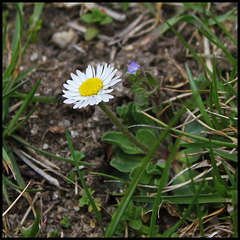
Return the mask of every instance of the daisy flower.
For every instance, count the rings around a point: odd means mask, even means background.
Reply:
[[[103,102],[107,102],[114,97],[108,93],[113,91],[111,87],[120,81],[119,76],[114,77],[118,69],[115,69],[106,63],[103,65],[97,64],[96,72],[93,66],[88,65],[87,69],[85,74],[78,70],[76,71],[77,75],[70,73],[72,80],[67,80],[67,84],[62,85],[68,90],[63,90],[63,97],[65,97],[64,103],[69,104],[74,104],[73,109],[82,108],[88,105],[96,105],[103,101]]]
[[[132,62],[131,65],[131,67],[128,67],[128,71],[132,74],[136,73],[140,66],[141,65],[136,64],[138,63]]]

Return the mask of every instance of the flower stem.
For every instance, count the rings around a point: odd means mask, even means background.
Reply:
[[[98,105],[101,109],[111,120],[125,136],[139,148],[145,152],[146,153],[147,153],[151,150],[150,149],[136,139],[136,137],[128,130],[127,129],[114,114],[107,106],[103,101],[98,104]]]

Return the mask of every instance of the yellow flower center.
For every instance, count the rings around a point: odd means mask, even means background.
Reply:
[[[82,83],[83,84],[79,87],[79,91],[82,96],[89,96],[96,95],[102,87],[103,87],[102,82],[99,78],[91,78],[89,79]]]

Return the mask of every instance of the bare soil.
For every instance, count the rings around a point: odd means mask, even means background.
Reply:
[[[70,78],[70,74],[78,69],[84,72],[88,64],[94,65],[105,62],[110,63],[119,69],[118,73],[124,79],[125,68],[133,61],[139,64],[158,78],[164,76],[163,86],[172,86],[185,82],[184,76],[179,69],[185,69],[186,62],[195,76],[202,71],[200,66],[190,57],[186,57],[187,53],[185,48],[178,38],[169,30],[163,36],[159,36],[158,26],[151,31],[141,35],[119,41],[109,46],[110,39],[115,40],[114,36],[125,29],[147,9],[141,4],[136,4],[124,11],[118,5],[104,4],[103,5],[119,13],[126,15],[126,19],[122,21],[114,20],[112,24],[100,26],[100,34],[109,37],[105,39],[98,37],[88,42],[84,40],[83,32],[77,30],[69,26],[70,21],[86,27],[90,25],[80,20],[79,14],[82,6],[76,6],[71,8],[61,7],[57,4],[47,3],[44,8],[41,17],[43,21],[41,29],[38,34],[38,39],[36,43],[30,43],[22,61],[20,70],[24,71],[35,64],[39,64],[35,70],[26,77],[31,80],[23,87],[22,92],[28,93],[38,80],[43,79],[36,93],[42,96],[51,96],[59,99],[59,103],[40,103],[35,113],[16,133],[20,137],[35,147],[66,158],[71,156],[65,133],[66,127],[71,134],[74,149],[82,152],[86,155],[83,161],[97,165],[84,167],[85,181],[90,188],[95,190],[94,197],[101,199],[102,207],[101,213],[106,227],[109,223],[114,209],[113,205],[117,202],[111,195],[105,185],[103,177],[91,174],[91,172],[111,173],[112,169],[109,163],[108,155],[110,150],[100,139],[106,131],[117,130],[97,106],[74,110],[71,105],[63,104],[61,100],[63,85]],[[40,176],[16,156],[20,168],[26,183],[32,180],[29,188],[34,189],[40,188],[46,190],[38,195],[33,207],[41,209],[43,227],[40,237],[50,236],[50,233],[57,229],[56,237],[102,237],[102,233],[94,213],[89,213],[86,205],[80,209],[78,202],[81,196],[79,189],[76,194],[74,184],[69,184],[60,176],[51,172],[47,172],[59,181],[61,187],[56,187]],[[19,236],[19,231],[15,228],[20,228],[22,219],[29,207],[28,201],[22,196],[7,215],[7,231],[12,236]],[[202,38],[197,34],[193,36],[195,30],[193,25],[178,22],[175,27],[197,52],[202,53],[204,50]],[[114,111],[119,106],[132,100],[133,96],[126,87],[119,83],[113,93],[115,98],[107,104]],[[57,32],[68,31],[71,29],[76,33],[73,41],[65,47],[61,48],[52,42],[52,35]],[[180,218],[171,213],[169,206],[161,210],[161,216],[158,223],[162,232],[166,231]],[[69,176],[70,171],[75,169],[74,164],[51,158],[47,158],[58,167],[58,172],[65,176]],[[179,10],[177,5],[163,4],[160,15],[167,20]],[[12,26],[8,33],[11,40],[16,13],[15,7],[8,5],[3,8],[9,10],[9,20]],[[33,4],[26,4],[24,8],[24,33],[28,28],[28,20],[33,11]],[[216,12],[223,13],[234,8],[234,3],[222,5],[216,5]],[[26,228],[32,224],[34,216],[31,210],[22,225]],[[228,39],[221,34],[220,38],[232,52],[237,51]],[[23,146],[9,138],[9,145],[28,152]],[[63,227],[60,222],[64,215],[70,220],[70,227]],[[170,91],[163,91],[162,100],[166,100],[176,94]],[[9,188],[10,200],[14,201],[19,193]],[[150,11],[147,11],[141,23],[154,18]],[[73,43],[85,50],[82,52],[73,47]],[[3,197],[3,211],[8,207]],[[16,104],[20,99],[12,99],[11,105]],[[237,31],[233,26],[230,31],[234,35]],[[30,103],[29,112],[33,107],[35,103]],[[226,64],[225,71],[231,71]],[[151,24],[146,26],[143,30],[150,28]],[[229,237],[224,232],[221,237]],[[216,26],[215,32],[221,32]],[[32,200],[36,193],[31,193]],[[15,116],[15,110],[10,116]],[[23,38],[26,42],[27,35]]]

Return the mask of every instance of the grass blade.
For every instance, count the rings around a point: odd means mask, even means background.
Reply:
[[[211,78],[212,74],[212,73],[206,65],[207,64],[203,63],[201,59],[198,55],[193,49],[183,38],[176,30],[167,20],[166,23],[167,23],[169,27],[174,33],[181,41],[188,50],[189,48],[189,50],[195,58],[200,65],[204,64],[203,65],[203,66],[207,73]]]
[[[175,230],[181,226],[181,225],[189,215],[190,214],[193,207],[197,199],[202,188],[204,184],[204,182],[203,180],[200,184],[199,188],[198,189],[194,195],[194,197],[193,197],[191,202],[186,211],[182,217],[181,220],[180,220],[172,227],[163,234],[162,233],[161,237],[169,237]]]
[[[14,35],[13,39],[12,48],[13,49],[11,49],[13,53],[15,53],[19,40],[19,36],[21,40],[22,39],[23,29],[23,20],[22,15],[23,7],[23,3],[16,3],[17,11],[17,16]]]
[[[30,79],[26,80],[16,86],[6,93],[3,93],[2,99],[4,99],[10,96],[11,95],[17,90],[23,86],[23,85],[29,81],[29,80]]]
[[[15,124],[18,120],[24,111],[27,107],[29,103],[34,95],[41,81],[41,79],[37,81],[37,82],[30,92],[25,100],[16,114],[10,123],[9,123],[8,128],[10,131],[11,129]],[[8,133],[8,130],[5,130],[3,133],[3,138],[5,138]]]
[[[154,121],[156,122],[161,126],[168,128],[172,131],[181,135],[181,134],[190,138],[198,140],[202,142],[209,143],[209,139],[202,137],[201,137],[191,134],[169,127],[169,126],[158,119],[157,119],[146,113],[142,111],[142,113],[149,117],[150,118]],[[214,144],[216,146],[221,146],[233,148],[237,148],[237,144],[236,143],[232,143],[225,141],[211,140],[212,144]]]
[[[158,211],[161,200],[161,196],[163,188],[166,184],[168,179],[169,169],[174,158],[177,150],[178,149],[181,138],[179,137],[176,142],[172,151],[167,161],[159,184],[156,197],[155,197],[153,209],[151,217],[149,232],[149,237],[153,237],[153,233]]]
[[[167,202],[173,204],[191,204],[194,195],[190,194],[192,195],[162,195],[159,199],[163,202]],[[214,203],[225,203],[229,202],[229,199],[228,198],[224,198],[220,195],[217,193],[213,193],[215,194],[199,194],[198,198],[198,202],[201,204]],[[133,195],[132,200],[142,202],[154,202],[155,200],[155,196],[134,196]]]
[[[8,205],[10,205],[10,201],[8,195],[7,189],[6,186],[4,178],[3,180],[4,175],[2,173],[2,193],[5,198]]]
[[[211,127],[213,127],[211,120],[210,120],[208,115],[205,110],[205,108],[200,95],[194,80],[192,76],[191,72],[187,65],[186,64],[186,69],[189,81],[193,94],[193,96],[198,107],[206,124]]]
[[[28,147],[36,151],[49,157],[53,157],[52,158],[61,160],[67,162],[74,163],[74,160],[70,159],[55,155],[50,153],[37,148],[27,143],[27,142],[13,134],[10,135],[10,136],[19,142]],[[82,166],[95,166],[95,164],[82,162],[83,161],[78,161],[78,164]]]
[[[39,104],[38,102],[34,107],[30,112],[31,113],[28,113],[26,117],[20,122],[13,127],[9,132],[8,134],[11,134],[15,131],[26,122],[29,118],[35,111],[37,108]]]
[[[227,49],[219,39],[207,25],[199,18],[196,15],[192,14],[191,14],[196,20],[203,28],[206,32],[205,33],[202,29],[198,28],[200,32],[206,36],[207,38],[221,49],[231,61],[233,63],[237,62],[236,61],[236,60],[230,53]]]
[[[66,135],[69,146],[72,156],[74,160],[75,165],[79,176],[83,187],[89,200],[96,215],[99,221],[99,223],[104,234],[104,229],[101,215],[93,199],[85,182],[83,176],[82,172],[80,171],[78,163],[76,159],[73,146],[71,140],[70,135],[67,129],[66,130]]]
[[[2,50],[2,59],[3,61],[4,54],[6,43],[7,28],[7,24],[5,24],[3,34]]]
[[[33,99],[32,97],[31,102],[38,102],[47,103],[52,102],[57,103],[59,100],[57,98],[48,96],[33,96]],[[14,97],[25,100],[26,99],[28,95],[23,93],[16,92],[16,93],[11,96]]]
[[[21,188],[25,188],[25,183],[20,173],[17,163],[13,154],[12,151],[10,151],[4,141],[3,143],[3,147],[8,155],[11,161],[11,163],[13,167],[15,175],[15,178],[18,184]]]
[[[238,43],[237,42],[229,32],[230,31],[227,31],[225,27],[219,22],[217,18],[216,19],[212,13],[210,15],[211,17],[215,22],[223,31],[231,40],[237,47]],[[228,16],[232,15],[237,9],[236,7],[235,9],[228,14]]]

